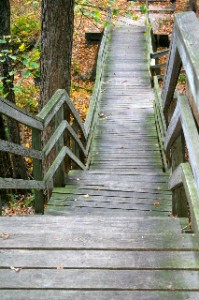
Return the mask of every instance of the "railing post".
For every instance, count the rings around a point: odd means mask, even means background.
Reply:
[[[72,151],[75,155],[75,156],[81,160],[80,156],[80,152],[79,148],[74,140],[73,142],[72,140]],[[78,131],[79,127],[77,122],[75,121],[77,120],[74,120],[72,126],[72,127],[78,136]],[[72,162],[72,168],[75,169],[79,169],[79,168],[76,164]]]
[[[60,187],[65,185],[65,171],[64,160],[60,165],[60,166],[56,172],[54,180],[54,186]],[[64,116],[63,105],[56,114],[55,117],[55,130],[60,125],[64,118]],[[59,139],[56,144],[56,157],[62,148],[63,148],[64,144],[64,133]]]
[[[41,190],[35,190],[35,213],[43,214],[44,212],[44,198],[43,191]],[[42,181],[43,179],[42,161],[37,159],[33,159],[33,176],[35,180]],[[41,151],[42,146],[41,145],[41,131],[37,129],[32,129],[32,143],[33,149]]]
[[[65,159],[65,167],[66,177],[68,173],[71,169],[71,159],[67,156]],[[71,140],[69,135],[66,130],[64,137],[64,145],[68,147],[69,149],[70,147],[70,142]],[[70,125],[70,113],[66,106],[64,108],[64,118]]]
[[[177,48],[175,27],[174,25],[172,40],[170,46],[170,50],[168,58],[167,66],[161,97],[163,102],[163,110],[165,118],[167,124],[168,126],[168,109],[171,102],[172,101],[176,86],[179,74],[182,66],[182,62]]]
[[[179,217],[186,217],[188,216],[187,205],[187,200],[183,185],[182,187],[181,185],[180,187],[178,187],[172,191],[172,213],[175,217],[176,214]],[[172,171],[173,171],[181,164],[179,163],[185,162],[185,142],[184,137],[182,132],[179,137],[176,140],[174,144],[171,149],[171,163]]]

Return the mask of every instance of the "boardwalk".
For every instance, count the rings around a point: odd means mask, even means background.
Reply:
[[[199,299],[199,260],[198,243],[194,234],[185,234],[188,220],[171,217],[171,192],[167,189],[168,175],[162,172],[162,164],[156,132],[152,103],[153,97],[147,66],[146,49],[143,24],[138,26],[120,23],[113,31],[107,54],[99,118],[91,150],[91,160],[90,169],[86,171],[75,170],[70,173],[65,188],[55,188],[44,216],[0,218],[1,233],[0,248],[0,298],[5,300],[46,299],[67,299],[134,300]]]

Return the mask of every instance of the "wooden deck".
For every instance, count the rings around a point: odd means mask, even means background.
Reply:
[[[159,146],[156,132],[152,100],[154,96],[150,84],[147,62],[144,26],[121,23],[113,31],[107,54],[99,118],[92,145],[90,160],[90,169],[86,171],[77,170],[70,172],[65,188],[55,188],[44,216],[0,218],[0,300],[50,299],[63,300],[67,299],[134,300],[199,299],[199,251],[197,238],[193,233],[186,234],[188,219],[171,217],[171,193],[167,188],[168,174],[163,173]]]

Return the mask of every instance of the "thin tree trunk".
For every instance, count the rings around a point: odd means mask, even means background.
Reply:
[[[4,93],[6,95],[6,99],[15,104],[15,95],[13,89],[12,91],[14,76],[9,74],[12,70],[11,63],[9,58],[7,55],[5,62],[2,63],[0,70],[3,77],[3,81]],[[0,37],[6,36],[10,36],[10,4],[9,0],[0,0]],[[17,155],[12,155],[11,158],[12,173],[12,177],[16,178],[20,178],[27,179],[27,174],[24,162],[22,157]],[[20,144],[20,136],[18,124],[17,122],[8,118],[5,118],[6,122],[6,126],[8,130],[8,139],[14,143]],[[5,139],[6,135],[5,134],[5,125],[1,116],[1,126],[2,124],[1,133],[1,137]],[[0,50],[9,48],[9,44],[3,44],[0,49]],[[8,164],[7,160],[6,158],[5,165]],[[1,174],[5,177],[8,174]],[[3,154],[3,156],[8,157],[7,155]]]

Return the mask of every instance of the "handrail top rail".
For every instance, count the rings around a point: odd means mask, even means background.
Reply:
[[[43,130],[43,124],[41,118],[32,114],[21,108],[15,104],[7,100],[0,96],[0,113],[1,113],[23,124],[36,129]]]
[[[176,60],[176,55],[179,55],[181,61],[186,73],[189,84],[190,90],[193,97],[191,104],[194,115],[199,124],[199,51],[198,53],[199,45],[199,21],[196,16],[194,12],[184,12],[182,13],[178,13],[175,15],[175,19],[173,32],[168,61],[165,79],[162,92],[163,106],[164,111],[166,112],[170,103],[172,94],[171,95],[170,89],[173,80],[171,77],[174,69],[180,66],[175,66]]]
[[[7,100],[0,96],[0,113],[1,113],[23,124],[36,129],[41,130],[41,131],[45,129],[58,111],[65,102],[70,109],[72,114],[78,123],[79,127],[80,127],[85,139],[87,137],[85,132],[84,125],[67,93],[65,89],[58,89],[38,114],[34,115],[19,107],[15,104]]]

